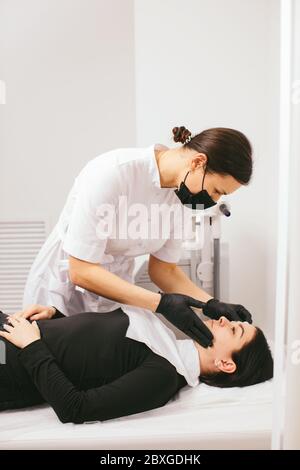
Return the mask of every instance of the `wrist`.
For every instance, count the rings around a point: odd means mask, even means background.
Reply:
[[[41,339],[41,337],[34,337],[36,338],[31,338],[31,339],[24,342],[20,348],[23,350],[24,349],[31,344]]]
[[[153,293],[150,303],[150,309],[152,312],[156,312],[156,311],[161,299],[161,294],[159,293]]]
[[[50,308],[50,312],[51,318],[55,315],[57,311],[56,307],[52,306],[48,307]]]

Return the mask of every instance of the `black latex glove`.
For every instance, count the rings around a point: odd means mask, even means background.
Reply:
[[[242,305],[237,304],[233,304],[221,302],[213,298],[208,301],[202,308],[203,314],[212,319],[218,319],[222,316],[225,316],[228,320],[233,321],[244,321],[252,323],[252,317],[249,311],[245,309]]]
[[[183,294],[169,294],[160,292],[161,294],[161,299],[155,312],[160,313],[169,321],[187,335],[199,343],[201,346],[206,347],[211,346],[213,341],[213,336],[210,330],[198,316],[190,307],[204,308],[205,303]]]

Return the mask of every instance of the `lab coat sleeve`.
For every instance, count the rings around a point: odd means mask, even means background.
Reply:
[[[112,236],[115,225],[115,220],[117,212],[117,207],[118,183],[116,174],[103,170],[101,175],[98,170],[93,174],[92,167],[85,175],[80,182],[63,244],[63,249],[70,255],[82,260],[93,263],[100,263],[105,250],[108,238]]]
[[[19,351],[19,356],[23,365],[26,369],[43,398],[51,405],[58,417],[64,423],[70,422],[77,423],[82,423],[86,421],[102,421],[145,411],[163,406],[176,392],[180,383],[176,370],[166,359],[151,355],[147,356],[141,365],[108,384],[103,385],[99,387],[86,390],[78,390],[68,379],[58,365],[54,357],[44,342],[40,338]]]
[[[164,261],[170,263],[176,263],[180,260],[181,256],[182,248],[182,240],[176,240],[168,239],[160,249],[155,252],[151,252],[152,255],[162,261]]]
[[[170,263],[178,263],[181,257],[183,249],[183,241],[194,240],[194,228],[193,223],[192,214],[191,210],[183,206],[179,208],[183,211],[179,212],[178,216],[173,221],[170,232],[170,236],[165,242],[161,248],[155,252],[151,252],[152,255],[161,260]]]
[[[160,249],[154,252],[151,252],[151,254],[160,260],[170,263],[176,263],[181,259],[182,246],[183,238],[182,240],[183,232],[180,223],[173,222],[170,232],[170,236],[165,242]]]

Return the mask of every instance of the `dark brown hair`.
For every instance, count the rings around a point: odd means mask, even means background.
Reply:
[[[207,129],[192,137],[190,131],[183,126],[179,127],[173,127],[173,141],[184,143],[183,148],[192,149],[200,153],[204,153],[207,157],[207,165],[206,169],[208,173],[218,173],[224,175],[230,175],[241,184],[248,184],[251,178],[253,168],[252,153],[252,148],[250,143],[246,136],[240,131],[233,129],[220,127]]]
[[[204,375],[199,376],[200,381],[212,386],[225,388],[226,387],[240,387],[252,385],[263,382],[272,378],[273,376],[273,360],[270,348],[262,331],[257,326],[254,338],[239,350],[232,353],[232,358],[236,365],[236,371],[233,373],[226,373],[222,371],[214,374]]]

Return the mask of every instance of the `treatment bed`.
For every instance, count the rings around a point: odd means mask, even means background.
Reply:
[[[165,406],[145,412],[107,421],[78,424],[61,424],[51,407],[46,404],[20,410],[0,412],[0,449],[159,449],[269,449],[271,444],[272,379],[264,383],[248,387],[223,389],[200,384],[194,388],[187,385],[178,392]]]

